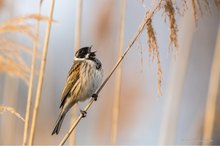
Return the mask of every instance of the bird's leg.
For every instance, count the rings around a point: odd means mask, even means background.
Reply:
[[[93,101],[97,101],[98,95],[99,94],[94,93],[92,96],[92,98],[95,100]]]
[[[81,115],[82,113],[82,118],[85,118],[87,114],[87,112],[83,110],[80,109]]]
[[[86,117],[87,113],[87,112],[81,109],[79,103],[78,102],[76,103],[79,109],[81,114],[82,114],[82,118]]]

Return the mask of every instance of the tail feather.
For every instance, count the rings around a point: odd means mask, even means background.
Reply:
[[[52,133],[52,136],[54,134],[58,134],[60,130],[62,123],[66,114],[66,113],[61,112],[57,120],[56,125]]]

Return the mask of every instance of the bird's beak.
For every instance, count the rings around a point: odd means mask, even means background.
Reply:
[[[90,52],[95,54],[97,52],[98,51],[95,50],[95,51]]]
[[[96,53],[95,55],[96,51],[92,51],[94,52],[90,52],[91,57],[92,56],[96,56]]]
[[[91,53],[91,48],[94,46],[92,45],[89,47]]]
[[[88,48],[90,48],[90,54],[95,54],[96,53],[96,49],[95,51],[91,51],[91,48],[94,46],[92,45]]]

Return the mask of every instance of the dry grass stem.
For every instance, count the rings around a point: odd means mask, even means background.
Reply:
[[[0,105],[0,114],[5,112],[9,112],[14,115],[20,119],[24,122],[25,122],[24,118],[17,112],[16,111],[14,108],[8,106],[4,106]]]
[[[73,106],[72,110],[70,110],[71,112],[71,118],[70,123],[70,127],[74,124],[76,119],[77,119],[77,114],[76,116],[77,111],[77,107],[79,106]],[[74,146],[76,141],[76,136],[74,130],[71,134],[69,141],[69,145]]]
[[[176,48],[178,48],[178,44],[177,35],[178,30],[175,17],[175,10],[173,5],[172,0],[166,0],[166,2],[164,6],[165,10],[165,12],[167,15],[169,19],[170,36],[170,47],[171,45],[174,46]]]
[[[46,31],[44,46],[43,51],[43,55],[41,61],[41,66],[39,76],[37,90],[35,101],[34,109],[33,114],[31,129],[30,136],[30,141],[29,145],[33,145],[35,133],[36,126],[36,122],[38,114],[40,101],[41,97],[43,83],[45,68],[46,64],[46,60],[48,48],[50,35],[51,27],[53,18],[53,14],[54,10],[55,0],[52,0],[50,8],[50,14]]]
[[[204,123],[203,136],[203,140],[207,141],[202,144],[204,145],[210,145],[212,140],[212,136],[214,125],[215,117],[215,113],[217,105],[217,100],[219,92],[220,80],[220,57],[219,59],[220,53],[220,25],[219,25],[217,37],[216,42],[215,50],[212,64],[210,76],[209,86],[207,98],[205,113],[204,118]]]
[[[28,132],[30,117],[31,101],[32,94],[33,90],[33,85],[35,70],[35,66],[37,55],[37,49],[38,41],[38,37],[37,37],[34,42],[34,43],[33,49],[32,56],[31,72],[30,75],[29,84],[27,100],[26,112],[25,119],[25,123],[23,137],[23,144],[22,144],[23,146],[27,145]],[[38,20],[36,26],[36,31],[38,34],[39,30],[40,19],[36,19]],[[40,7],[39,9],[38,16],[40,16]]]
[[[112,70],[102,84],[96,92],[97,96],[103,88],[111,77],[112,75],[118,67],[122,61],[133,45],[137,39],[144,29],[145,26],[148,21],[152,18],[154,14],[160,7],[162,0],[160,0],[158,4],[155,6],[151,12],[147,14],[142,22],[139,27],[136,34],[134,36],[134,38],[133,38],[125,51],[115,65]],[[75,122],[72,126],[71,128],[67,133],[62,140],[59,145],[64,145],[64,144],[72,132],[81,120],[83,117],[83,116],[81,113]],[[87,112],[89,108],[90,108],[94,101],[94,98],[92,98],[84,109],[85,112]]]
[[[81,26],[82,12],[83,6],[82,8],[83,2],[83,0],[76,0],[76,18],[75,31],[74,42],[75,46],[74,44],[74,49],[77,50],[80,48],[81,34]]]
[[[122,66],[120,66],[116,72],[115,87],[115,94],[113,100],[113,104],[112,121],[112,128],[111,139],[111,143],[112,145],[116,145],[117,138],[118,124],[119,118],[120,102],[121,90]],[[124,39],[125,19],[126,5],[126,0],[120,0],[120,22],[119,30],[118,53],[118,57],[119,59],[122,54],[122,52]]]
[[[160,62],[159,49],[157,43],[155,32],[152,24],[152,19],[151,17],[146,25],[147,29],[148,41],[148,48],[149,58],[151,58],[153,62],[154,61],[154,57],[156,56],[157,62],[157,70],[158,86],[157,90],[158,88],[158,95],[161,96],[162,94],[161,89],[161,85],[163,76],[162,75],[162,71]]]
[[[74,46],[74,50],[78,50],[80,48],[81,36],[81,29],[82,23],[81,25],[82,14],[83,4],[83,0],[76,0],[76,12],[75,27]],[[77,111],[77,106],[74,106],[72,109],[72,114],[70,124],[70,128],[73,125],[77,117],[76,113]],[[76,138],[75,133],[74,131],[70,137],[69,141],[69,145],[75,145]]]

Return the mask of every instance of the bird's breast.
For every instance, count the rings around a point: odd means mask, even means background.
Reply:
[[[96,91],[100,85],[102,81],[103,75],[103,69],[101,68],[97,69],[96,64],[94,62],[90,61],[86,61],[81,67],[80,77],[81,85],[81,93],[79,95],[79,101],[83,101],[91,97]]]

